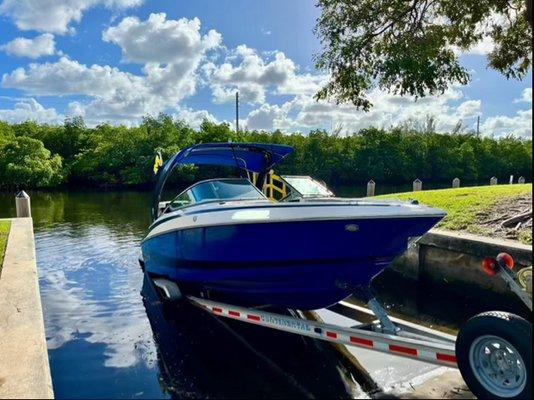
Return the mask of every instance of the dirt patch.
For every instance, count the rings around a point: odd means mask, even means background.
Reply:
[[[498,201],[488,210],[477,214],[477,223],[480,227],[482,233],[489,236],[509,239],[514,240],[518,240],[526,244],[532,244],[532,215],[525,217],[509,226],[503,226],[503,222],[511,218],[527,212],[532,209],[532,193],[513,197],[504,198]]]

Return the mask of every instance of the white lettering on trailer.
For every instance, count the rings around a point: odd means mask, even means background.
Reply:
[[[282,317],[267,315],[268,316],[261,315],[262,322],[278,326],[287,327],[295,329],[306,332],[310,332],[312,330],[310,326],[303,322],[292,320],[286,319]]]

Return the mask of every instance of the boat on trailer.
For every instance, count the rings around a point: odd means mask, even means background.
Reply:
[[[321,183],[308,177],[287,177],[285,182],[290,192],[278,202],[272,201],[262,191],[262,187],[273,168],[293,152],[293,147],[276,144],[237,143],[197,144],[179,152],[166,162],[159,173],[152,208],[153,221],[141,245],[145,269],[150,275],[175,282],[183,293],[244,306],[269,306],[305,310],[319,309],[337,303],[357,291],[366,293],[372,279],[389,265],[415,239],[423,235],[445,216],[444,211],[413,202],[366,199],[338,199]],[[240,168],[246,178],[212,179],[195,183],[167,203],[160,200],[166,180],[175,168],[183,164],[228,166]]]

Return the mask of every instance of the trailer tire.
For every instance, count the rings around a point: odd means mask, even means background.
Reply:
[[[486,399],[497,399],[501,398],[518,399],[532,399],[532,324],[515,314],[497,311],[492,311],[479,314],[473,317],[461,328],[456,341],[456,354],[459,369],[466,383],[475,396]]]

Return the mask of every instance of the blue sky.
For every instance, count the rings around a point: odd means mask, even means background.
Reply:
[[[241,98],[240,125],[255,129],[277,129],[307,132],[313,128],[338,129],[348,133],[369,126],[387,127],[408,121],[424,121],[427,116],[436,117],[440,131],[448,131],[460,120],[467,129],[473,129],[479,115],[483,134],[498,136],[509,134],[532,137],[532,82],[530,74],[523,82],[507,80],[496,72],[486,68],[486,55],[492,43],[483,43],[460,57],[461,61],[472,73],[472,83],[462,87],[453,87],[442,95],[416,101],[377,91],[370,94],[375,106],[368,114],[349,106],[313,101],[313,95],[328,77],[325,72],[314,70],[313,55],[321,49],[312,31],[320,11],[311,0],[190,0],[0,0],[0,119],[14,122],[29,119],[58,124],[67,116],[82,115],[90,126],[103,122],[136,125],[144,115],[165,112],[197,126],[203,118],[234,123],[234,92],[239,89]]]

